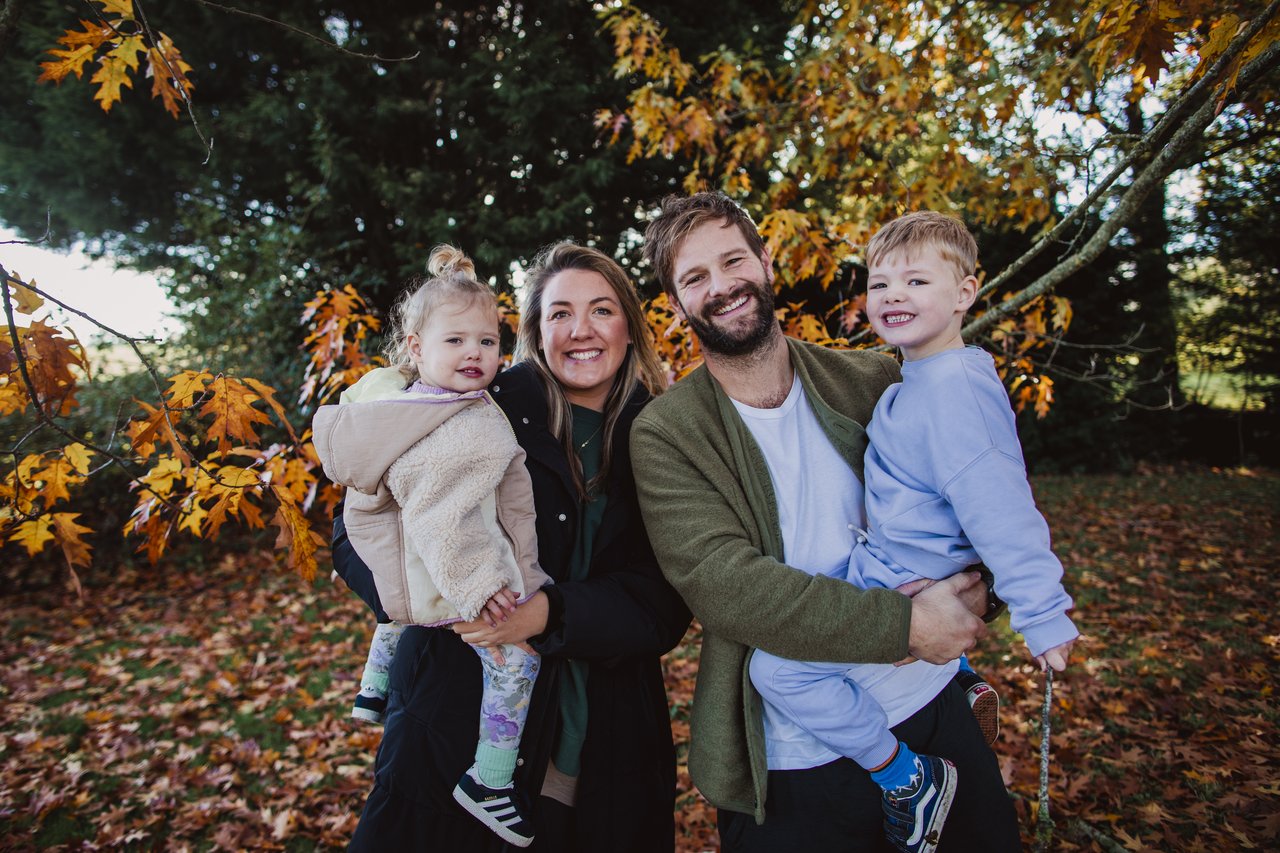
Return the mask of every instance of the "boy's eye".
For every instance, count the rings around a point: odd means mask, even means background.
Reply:
[[[486,337],[481,339],[481,344],[486,347],[490,346],[494,346],[498,343],[496,339]]]
[[[908,284],[913,286],[920,285],[924,285],[928,283],[926,280],[917,278],[909,280]]]
[[[868,284],[868,290],[880,289],[886,286],[884,282],[874,282]]]

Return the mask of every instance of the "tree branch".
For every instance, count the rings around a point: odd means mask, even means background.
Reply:
[[[1199,107],[1187,118],[1154,158],[1137,175],[1121,196],[1115,208],[1086,242],[1082,248],[1035,281],[965,327],[963,332],[966,336],[980,334],[1034,299],[1042,295],[1098,257],[1116,234],[1135,214],[1146,197],[1175,170],[1183,154],[1200,139],[1206,129],[1218,116],[1218,100],[1212,97],[1204,97]],[[1244,92],[1280,62],[1280,43],[1274,43],[1241,71],[1237,91]],[[1153,138],[1167,123],[1163,120],[1144,140],[1139,149],[1154,145]],[[994,282],[983,288],[983,293],[992,290],[997,282],[1008,279],[1007,273],[1001,273]],[[1280,6],[1280,0],[1273,0],[1268,10],[1272,15]]]
[[[1198,103],[1212,102],[1213,90],[1222,74],[1248,44],[1280,10],[1280,0],[1272,0],[1265,11],[1259,15],[1236,37],[1200,80],[1175,101],[1157,124],[1099,183],[1092,192],[1052,229],[1025,253],[979,290],[979,298],[991,293],[1017,275],[1046,248],[1065,234],[1075,220],[1083,220],[1123,174],[1151,155],[1165,136],[1184,121],[1186,115]],[[1253,68],[1261,61],[1261,56],[1249,64]],[[1215,109],[1210,116],[1211,121],[1217,114]]]

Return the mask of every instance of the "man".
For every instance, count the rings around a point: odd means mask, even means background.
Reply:
[[[703,625],[704,635],[693,712],[689,771],[704,796],[717,806],[724,851],[885,850],[880,789],[857,764],[833,754],[811,735],[767,709],[749,683],[747,664],[754,648],[788,659],[887,664],[912,657],[943,664],[970,648],[985,631],[979,616],[995,608],[977,573],[953,576],[909,597],[888,589],[863,590],[823,574],[846,561],[863,521],[861,476],[866,424],[882,391],[900,377],[896,362],[880,353],[833,351],[784,338],[773,314],[772,265],[754,224],[730,199],[704,192],[688,198],[670,197],[646,231],[645,253],[672,304],[700,340],[706,363],[645,409],[632,430],[632,453],[643,514],[662,569]],[[1017,847],[1017,824],[994,757],[986,746],[960,690],[949,687],[893,730],[915,749],[954,760],[962,781],[945,839],[948,850],[972,840],[977,850]]]

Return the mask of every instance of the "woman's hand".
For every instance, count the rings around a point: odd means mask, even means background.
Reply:
[[[540,590],[524,603],[517,606],[501,621],[491,624],[484,618],[454,623],[449,627],[467,643],[483,647],[492,647],[503,644],[521,644],[546,630],[549,608],[546,594]]]

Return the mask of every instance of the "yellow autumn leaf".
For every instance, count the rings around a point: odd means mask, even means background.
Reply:
[[[134,14],[132,4],[132,0],[97,0],[108,14],[116,14],[127,19],[134,19]]]
[[[121,87],[132,88],[132,79],[128,76],[129,66],[125,60],[112,52],[102,58],[99,69],[93,76],[90,82],[99,84],[99,91],[93,96],[100,104],[104,112],[109,112],[113,105],[120,100],[120,93]]]
[[[6,285],[10,290],[11,298],[18,313],[32,315],[44,305],[44,300],[32,289],[36,284],[35,280],[26,283],[16,273],[10,273]]]
[[[172,455],[162,455],[147,473],[138,480],[153,494],[166,498],[172,493],[174,484],[183,474],[183,463]]]
[[[48,515],[26,521],[18,525],[14,533],[9,536],[9,541],[19,543],[27,550],[28,556],[33,556],[43,550],[44,546],[54,539],[54,535],[52,531],[52,520]]]
[[[204,394],[206,383],[213,379],[213,375],[204,371],[185,370],[169,379],[170,387],[168,393],[170,406],[174,408],[186,408],[192,405],[195,398]]]
[[[77,474],[82,475],[87,475],[90,467],[90,461],[94,452],[77,442],[67,445],[62,451],[64,456]]]

